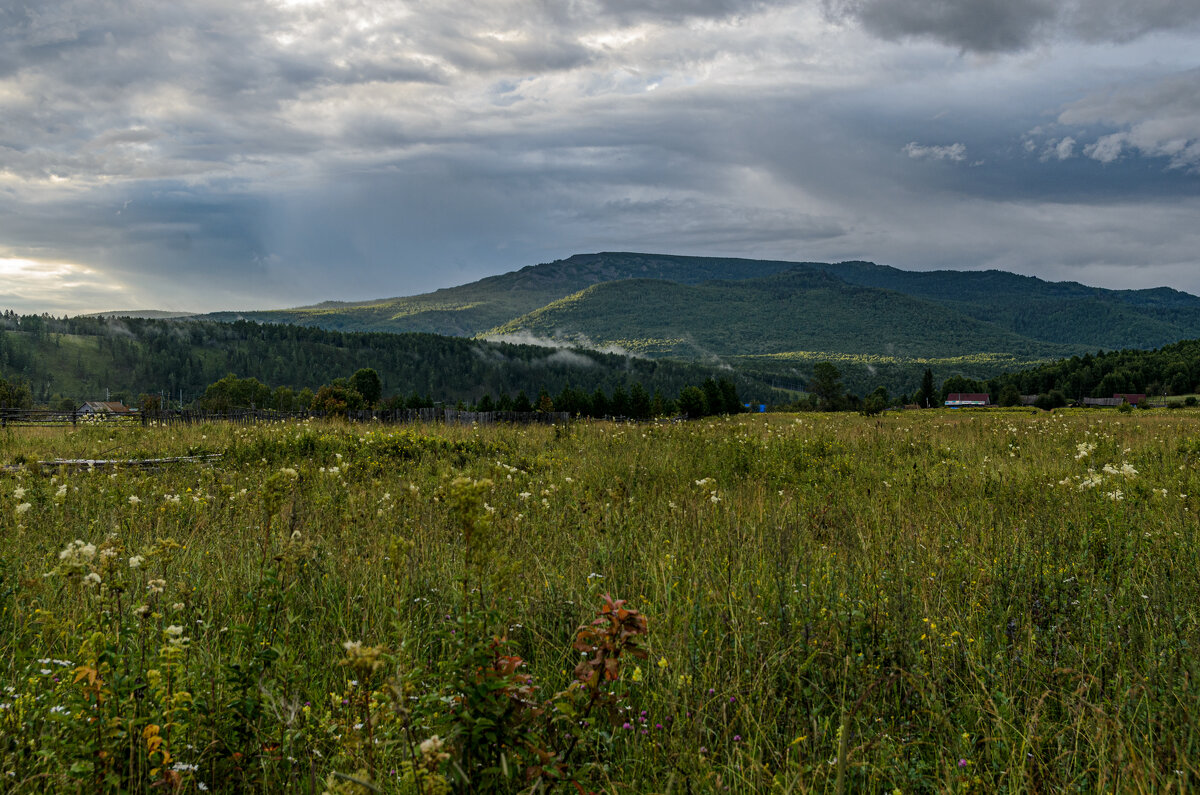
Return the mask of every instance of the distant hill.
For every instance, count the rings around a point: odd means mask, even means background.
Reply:
[[[194,317],[197,313],[160,310],[115,310],[84,314],[79,317],[113,318],[124,317],[139,319],[173,319]]]
[[[744,398],[771,401],[785,397],[760,381],[701,364],[421,334],[347,333],[295,326],[124,318],[19,316],[11,312],[0,314],[0,377],[29,383],[35,402],[56,403],[65,397],[77,402],[104,396],[108,390],[134,401],[140,393],[183,395],[185,403],[196,399],[207,385],[232,372],[243,377],[252,376],[273,387],[314,388],[367,366],[376,369],[383,381],[385,396],[418,393],[442,401],[475,401],[487,394],[496,397],[524,390],[532,398],[543,388],[556,395],[567,385],[584,390],[630,388],[635,382],[673,399],[682,387],[702,383],[707,377],[733,375]]]
[[[1141,290],[1108,290],[1067,282],[1051,282],[999,271],[907,271],[866,262],[819,263],[606,252],[580,255],[417,296],[352,303],[331,302],[288,310],[212,313],[202,318],[225,321],[243,319],[357,331],[418,331],[461,336],[515,332],[543,325],[552,317],[557,327],[583,333],[601,320],[593,316],[585,324],[569,321],[571,312],[597,313],[596,302],[610,310],[618,293],[577,295],[591,286],[645,279],[688,286],[710,283],[711,289],[692,293],[655,288],[658,295],[640,302],[654,317],[625,312],[622,316],[639,326],[654,327],[654,334],[607,331],[591,342],[632,338],[686,341],[646,347],[647,352],[694,356],[703,353],[702,338],[737,334],[738,341],[765,353],[767,338],[778,343],[775,353],[805,349],[799,338],[789,342],[780,331],[741,334],[750,327],[734,315],[745,310],[746,290],[739,293],[735,283],[797,271],[823,272],[851,287],[887,291],[887,295],[836,290],[827,282],[813,287],[839,299],[830,305],[806,298],[794,276],[777,283],[780,295],[767,297],[778,312],[834,327],[836,344],[820,343],[817,350],[848,353],[845,343],[886,354],[898,340],[927,340],[951,349],[973,348],[977,353],[1041,354],[1127,347],[1149,348],[1200,335],[1200,297],[1165,288]],[[760,301],[772,286],[764,281],[750,289]],[[868,323],[857,333],[846,326],[850,321]],[[939,328],[930,313],[953,323]],[[714,298],[720,290],[729,290],[727,303]],[[866,312],[888,318],[887,322],[873,322]],[[694,297],[702,303],[689,309],[683,305]],[[935,355],[928,347],[920,355]]]

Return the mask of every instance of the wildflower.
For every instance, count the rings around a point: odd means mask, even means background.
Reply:
[[[128,499],[128,501],[132,506],[136,506],[141,502],[140,498],[135,495],[131,495]]]
[[[84,582],[88,584],[101,585],[101,578],[99,574],[95,572],[92,572],[84,577]]]
[[[965,768],[968,764],[968,760],[964,759],[965,758],[960,758],[958,761],[958,766],[961,768]]]
[[[147,588],[151,593],[156,594],[162,593],[166,586],[166,581],[162,579],[152,579],[147,584]]]
[[[140,568],[143,563],[145,559],[144,556],[137,555],[129,558],[128,565],[129,563],[129,568],[134,569]]]
[[[368,647],[363,645],[361,641],[347,641],[343,643],[343,647],[346,652],[346,657],[341,664],[349,666],[353,670],[359,673],[368,675],[376,671],[384,664],[380,657],[383,652],[383,646]],[[358,680],[352,680],[351,684],[356,685]]]
[[[664,657],[660,657],[659,661],[657,662],[657,666],[661,669],[666,669],[669,665],[668,660]]]
[[[26,494],[26,490],[22,487],[16,487],[12,493],[14,500],[22,500]]]
[[[67,492],[67,488],[66,484],[60,485],[55,494],[55,498],[60,500],[65,498]]]
[[[184,609],[184,603],[175,603],[171,606],[173,611],[179,611]]]
[[[450,758],[450,754],[443,751],[444,742],[439,736],[435,735],[420,743],[419,748],[423,761],[428,765],[435,765]]]
[[[31,503],[24,502],[17,505],[15,509],[16,514],[19,515],[23,514],[27,511],[32,507]]]
[[[640,666],[635,666],[634,670],[631,676],[631,681],[635,682],[639,682],[643,681],[643,674]]]
[[[134,615],[143,619],[149,616],[151,609],[148,604],[143,604],[133,610]]]

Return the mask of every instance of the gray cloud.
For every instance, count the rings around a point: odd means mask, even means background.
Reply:
[[[0,270],[6,257],[79,265],[71,301],[58,301],[30,274],[20,300],[64,307],[94,300],[97,308],[240,309],[414,293],[588,250],[618,249],[803,259],[866,258],[913,267],[1005,267],[1123,283],[1126,274],[1196,290],[1195,239],[1165,221],[1197,197],[1195,3],[1054,3],[1044,0],[1000,2],[653,0],[589,0],[461,4],[450,13],[441,4],[355,0],[303,3],[202,0],[186,3],[47,0],[0,4]],[[1144,250],[1097,233],[1096,220],[1141,242],[1154,238],[1157,270],[1144,269]],[[958,58],[942,44],[990,57]],[[1169,28],[1175,38],[1138,39]],[[1037,45],[1036,54],[1003,55]]]
[[[932,0],[824,0],[827,11],[833,18],[857,21],[872,34],[891,40],[909,37],[928,38],[969,52],[994,53],[1021,50],[1055,37],[1094,42],[1127,42],[1152,32],[1195,28],[1200,21],[1200,3],[1195,0],[1147,0],[1131,3],[1125,0]]]

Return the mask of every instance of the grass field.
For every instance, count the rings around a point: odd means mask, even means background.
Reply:
[[[845,415],[761,415],[682,424],[384,428],[311,423],[260,427],[11,429],[0,435],[0,464],[25,464],[0,478],[0,792],[521,792],[1181,792],[1200,783],[1200,542],[1200,413],[1174,412],[910,412],[874,418]],[[59,473],[34,463],[53,458],[141,458],[221,452],[219,463]]]

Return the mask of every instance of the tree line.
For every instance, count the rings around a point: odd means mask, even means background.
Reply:
[[[655,417],[682,415],[690,418],[737,413],[744,410],[734,380],[707,378],[699,384],[685,386],[675,396],[667,396],[661,389],[649,390],[638,380],[627,389],[619,384],[609,390],[599,387],[592,391],[568,384],[554,395],[543,386],[532,399],[525,390],[494,396],[488,392],[475,401],[435,401],[430,394],[398,393],[384,398],[382,380],[373,368],[361,368],[348,377],[336,378],[314,390],[308,386],[298,391],[286,386],[271,387],[255,378],[229,374],[209,385],[195,404],[196,408],[218,412],[254,408],[290,412],[311,410],[335,414],[377,408],[386,410],[424,408],[442,404],[473,411],[565,412],[577,417],[648,419]],[[149,410],[162,408],[157,395],[142,395],[141,408]]]
[[[276,389],[290,389],[296,401],[305,388],[312,389],[364,368],[375,369],[387,394],[430,395],[451,404],[475,404],[486,395],[536,395],[543,389],[556,398],[569,386],[593,394],[598,388],[609,396],[619,387],[628,394],[636,381],[649,391],[674,399],[685,389],[716,375],[713,367],[692,363],[423,334],[355,333],[276,324],[123,318],[23,316],[8,312],[0,314],[0,374],[29,388],[33,403],[56,407],[110,396],[134,405],[142,393],[157,394],[164,405],[192,405],[210,385],[229,373],[250,374]],[[764,403],[779,399],[780,393],[758,380],[735,372],[730,375],[740,392]]]

